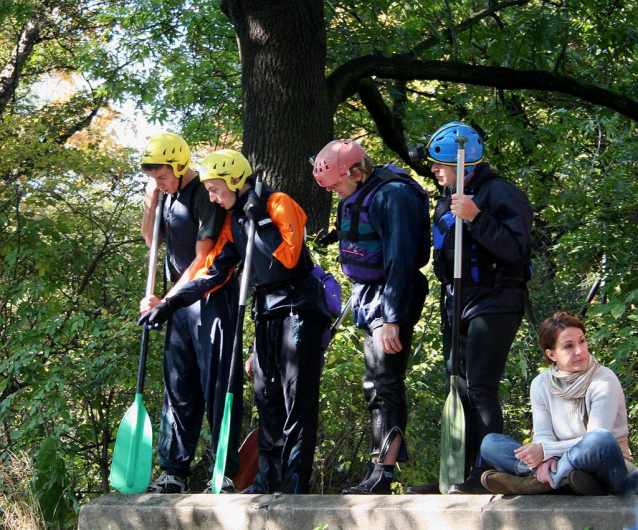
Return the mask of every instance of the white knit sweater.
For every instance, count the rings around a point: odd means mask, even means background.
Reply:
[[[534,430],[534,442],[542,444],[544,452],[544,459],[561,456],[581,439],[586,432],[602,428],[611,432],[616,439],[622,439],[621,446],[626,459],[631,459],[627,442],[628,426],[624,392],[615,373],[607,367],[600,366],[586,391],[585,402],[588,418],[586,426],[584,417],[579,416],[579,400],[562,398],[550,393],[550,370],[546,370],[533,380],[530,388]]]

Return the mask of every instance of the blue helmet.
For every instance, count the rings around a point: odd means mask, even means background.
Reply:
[[[458,144],[455,140],[456,136],[461,135],[467,137],[468,141],[465,145],[465,166],[469,176],[473,169],[483,160],[483,143],[481,138],[476,131],[469,126],[459,122],[450,122],[440,128],[433,134],[428,143],[426,148],[427,152],[427,159],[433,162],[445,165],[453,166],[457,165]]]

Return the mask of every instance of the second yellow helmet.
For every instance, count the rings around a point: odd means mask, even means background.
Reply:
[[[252,168],[249,162],[240,152],[228,149],[224,149],[214,152],[207,156],[203,161],[201,165],[202,169],[200,176],[201,181],[209,180],[219,178],[224,179],[228,187],[232,191],[236,191],[242,188],[247,178],[253,174]],[[240,179],[233,184],[232,180]]]

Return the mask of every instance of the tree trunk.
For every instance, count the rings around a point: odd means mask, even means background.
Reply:
[[[0,116],[3,112],[14,96],[18,86],[23,67],[33,51],[34,46],[40,38],[41,25],[39,21],[34,18],[26,23],[21,31],[17,42],[6,63],[0,72]]]
[[[262,164],[266,166],[266,180],[273,187],[289,194],[301,205],[308,215],[308,233],[312,234],[327,226],[331,203],[330,194],[317,185],[313,177],[309,157],[316,155],[333,136],[332,108],[329,103],[325,77],[326,37],[322,0],[226,0],[221,7],[234,26],[238,39],[242,69],[244,145],[243,152],[254,165]]]

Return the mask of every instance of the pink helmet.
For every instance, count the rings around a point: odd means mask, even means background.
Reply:
[[[314,159],[314,164],[313,175],[320,186],[325,187],[331,186],[347,176],[351,167],[363,161],[367,155],[365,150],[355,141],[348,139],[343,140],[335,140],[326,145]]]

